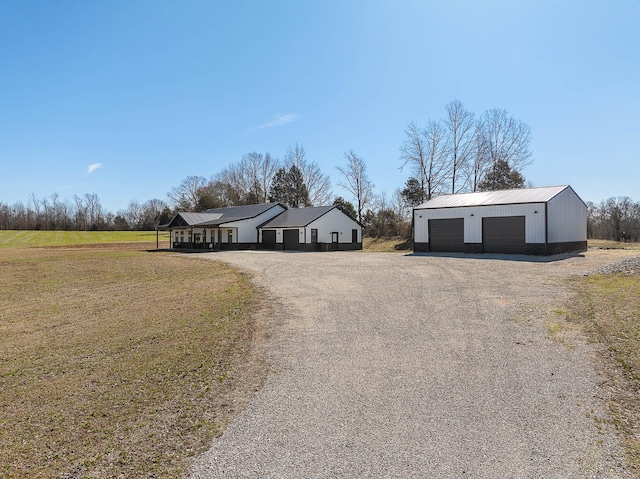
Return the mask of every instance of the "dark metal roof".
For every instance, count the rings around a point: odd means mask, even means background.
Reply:
[[[336,207],[337,206],[322,206],[320,207],[292,208],[271,219],[262,225],[261,228],[276,228],[299,227],[304,227],[317,219]]]
[[[199,213],[181,212],[177,214],[165,228],[180,226],[218,226],[222,224],[254,218],[274,207],[279,205],[284,206],[279,203],[264,203],[266,204],[240,206],[212,209]]]
[[[265,203],[264,204],[240,206],[205,210],[204,214],[216,214],[220,213],[222,216],[218,219],[207,221],[204,223],[200,223],[199,226],[214,226],[226,223],[248,219],[256,217],[274,207],[279,205],[285,208],[281,203]]]
[[[420,205],[415,207],[415,209],[431,209],[464,207],[498,205],[538,203],[546,203],[570,186],[566,185],[559,186],[504,190],[459,194],[438,196]]]

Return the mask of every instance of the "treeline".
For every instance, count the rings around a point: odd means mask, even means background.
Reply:
[[[176,210],[194,212],[215,208],[272,202],[281,202],[291,207],[329,205],[333,199],[331,188],[330,177],[322,172],[317,163],[308,160],[303,146],[297,143],[287,148],[282,161],[268,153],[263,154],[255,152],[245,154],[239,162],[231,164],[210,178],[199,176],[188,176],[176,187],[167,194]]]
[[[617,241],[632,241],[636,242],[640,240],[640,202],[635,202],[628,197],[612,197],[598,204],[591,202],[587,202],[587,210],[588,216],[587,229],[588,237],[595,239],[603,239]]]
[[[141,204],[134,200],[129,203],[127,209],[119,211],[115,215],[105,210],[97,194],[93,193],[88,193],[83,196],[74,196],[73,201],[63,199],[55,192],[50,197],[38,198],[32,193],[28,205],[20,202],[10,206],[0,202],[0,229],[25,230],[71,230],[76,231],[143,230],[153,230],[160,224],[166,223],[171,219],[173,212],[165,202],[157,199],[153,199]]]

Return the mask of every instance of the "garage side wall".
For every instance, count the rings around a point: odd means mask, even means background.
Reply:
[[[360,225],[336,208],[331,210],[309,224],[306,228],[306,243],[311,245],[311,229],[318,229],[318,244],[332,244],[331,232],[338,232],[338,244],[340,250],[362,249],[362,229]],[[352,230],[357,230],[357,243],[352,243]]]
[[[502,205],[454,208],[432,209],[414,209],[414,245],[416,251],[429,251],[428,246],[429,240],[428,219],[464,218],[464,240],[468,252],[481,252],[482,236],[482,217],[491,217],[525,216],[525,224],[526,244],[545,244],[545,203],[532,203],[530,204]]]
[[[574,251],[580,249],[583,245],[586,250],[587,232],[587,209],[585,205],[582,201],[571,188],[567,188],[549,201],[548,206],[549,222],[548,220],[549,234],[548,239],[549,243],[570,243],[575,245]]]
[[[318,243],[331,243],[331,232],[339,232],[339,243],[352,243],[352,229],[358,229],[358,242],[362,244],[362,231],[360,226],[350,218],[336,208],[328,212],[308,225],[307,228],[307,242],[311,242],[311,229],[318,229]]]

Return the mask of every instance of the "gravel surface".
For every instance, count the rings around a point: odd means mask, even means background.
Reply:
[[[612,264],[603,266],[596,270],[585,273],[585,276],[596,274],[607,274],[622,273],[630,275],[631,274],[636,274],[640,272],[640,256],[636,256],[634,257],[630,257]]]
[[[586,342],[571,349],[549,338],[544,322],[570,294],[563,285],[564,278],[599,269],[626,256],[624,251],[595,251],[580,255],[545,258],[513,256],[414,255],[350,252],[320,253],[230,252],[199,255],[233,264],[252,273],[257,284],[268,290],[277,304],[269,355],[275,371],[249,406],[192,466],[191,478],[325,478],[342,477],[375,478],[626,478],[622,451],[607,421],[598,387],[599,379],[588,360],[591,348]]]

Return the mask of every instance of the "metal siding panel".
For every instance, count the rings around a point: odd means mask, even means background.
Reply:
[[[414,211],[414,242],[420,243],[424,243],[428,242],[428,216],[425,211]]]
[[[587,223],[587,214],[586,207],[572,189],[569,188],[549,202],[549,242],[554,243],[586,241],[587,237],[586,227]]]

